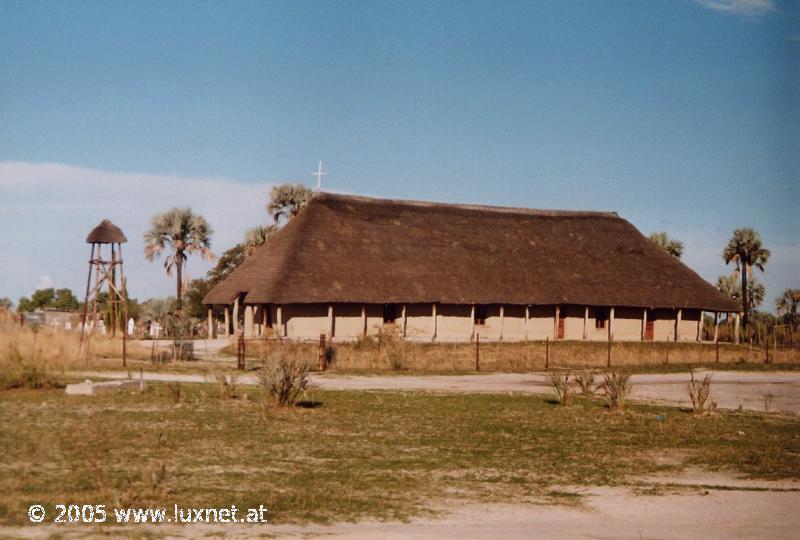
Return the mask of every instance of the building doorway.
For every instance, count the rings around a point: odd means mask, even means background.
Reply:
[[[645,326],[644,341],[654,341],[654,319],[653,321],[654,314],[652,310],[648,310],[647,315],[647,320]]]

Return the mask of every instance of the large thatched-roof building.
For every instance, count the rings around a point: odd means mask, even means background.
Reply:
[[[317,339],[322,333],[333,339],[354,339],[377,331],[383,325],[392,325],[408,339],[468,341],[479,334],[481,339],[700,340],[702,312],[737,312],[738,306],[678,260],[667,254],[616,213],[539,210],[388,200],[320,193],[295,217],[204,298],[205,305],[226,305],[226,328],[256,335],[271,333],[290,338]]]

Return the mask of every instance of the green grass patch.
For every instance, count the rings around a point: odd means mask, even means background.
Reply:
[[[440,503],[456,500],[511,502],[535,500],[561,504],[575,499],[565,486],[628,485],[640,476],[692,466],[770,479],[800,478],[800,422],[797,417],[728,412],[703,417],[667,407],[634,405],[622,412],[611,412],[599,401],[578,396],[571,408],[552,405],[548,396],[384,392],[313,391],[304,407],[285,409],[265,408],[259,389],[242,387],[239,399],[220,400],[216,385],[183,385],[179,403],[166,385],[153,385],[144,393],[121,393],[89,397],[67,396],[56,390],[13,390],[0,393],[0,524],[26,524],[28,506],[37,502],[48,507],[60,503],[153,506],[178,504],[183,507],[268,506],[274,524],[369,519],[405,519],[434,511]]]

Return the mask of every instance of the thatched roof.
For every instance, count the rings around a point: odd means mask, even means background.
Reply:
[[[105,219],[91,231],[87,237],[86,242],[89,243],[99,243],[103,244],[110,243],[124,243],[128,241],[121,229],[115,225],[108,219]]]
[[[322,193],[204,298],[206,304],[229,304],[242,292],[246,303],[411,303],[580,305],[685,308],[700,308],[712,311],[736,311],[738,306],[682,263],[665,252],[615,213],[535,210],[387,200]]]

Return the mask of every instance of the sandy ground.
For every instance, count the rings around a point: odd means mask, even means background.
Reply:
[[[448,538],[471,539],[542,538],[629,539],[692,538],[715,539],[744,538],[797,538],[800,530],[800,482],[751,481],[694,471],[675,477],[653,477],[640,479],[645,486],[663,485],[664,495],[638,495],[629,488],[574,488],[570,490],[583,496],[578,505],[510,504],[455,504],[441,509],[442,515],[403,522],[367,521],[326,525],[287,525],[189,524],[178,526],[153,526],[135,525],[99,529],[80,526],[54,525],[28,526],[20,528],[0,528],[1,537],[42,538],[55,534],[70,538],[121,536],[136,537],[145,534],[170,538],[193,538],[206,537],[249,538],[263,536],[283,538],[386,539],[427,539]]]
[[[374,390],[507,393],[512,392],[545,394],[551,392],[548,374],[538,373],[518,374],[504,373],[477,375],[385,376],[349,376],[327,373],[323,374],[311,374],[310,379],[315,386],[323,389]],[[800,372],[754,372],[697,370],[694,376],[702,378],[707,372],[712,375],[711,398],[721,408],[734,409],[740,406],[745,409],[764,412],[766,394],[774,395],[770,411],[800,413]],[[687,389],[689,373],[645,374],[632,376],[633,389],[630,399],[683,406],[690,406]],[[201,374],[177,374],[144,372],[143,377],[147,381],[213,382]],[[128,378],[128,372],[80,372],[79,376],[95,378]],[[250,373],[239,377],[240,384],[256,384],[256,377]]]

